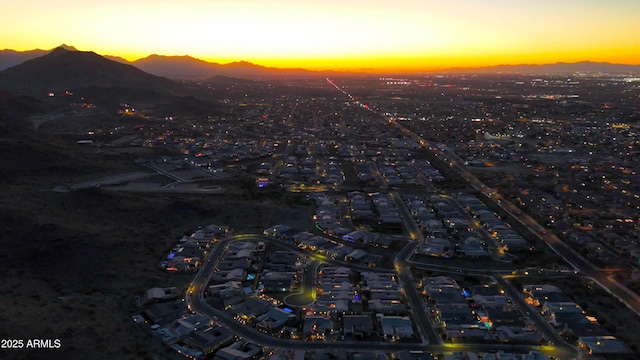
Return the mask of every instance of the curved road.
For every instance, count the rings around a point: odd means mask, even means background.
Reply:
[[[226,247],[230,242],[238,240],[253,241],[267,241],[282,244],[279,240],[261,235],[242,234],[227,238],[216,243],[205,260],[188,289],[185,300],[191,311],[210,316],[225,326],[236,335],[255,344],[277,348],[316,350],[333,349],[343,351],[371,351],[376,350],[389,352],[396,350],[424,351],[435,353],[448,353],[456,351],[496,351],[500,350],[516,352],[527,352],[533,350],[552,356],[564,358],[572,358],[576,355],[569,349],[558,347],[497,344],[440,344],[436,342],[429,343],[379,342],[346,341],[332,342],[311,342],[277,338],[258,331],[251,327],[238,323],[228,313],[214,308],[206,302],[203,294],[208,284],[210,277]],[[403,259],[413,251],[413,246],[417,243],[409,243],[396,257],[397,265],[404,266]],[[407,268],[399,274],[410,284],[411,280]],[[420,322],[429,320],[423,318],[427,315],[422,313]],[[416,296],[415,286],[408,286],[409,289],[413,288]],[[415,314],[421,314],[422,312],[416,310]],[[426,334],[430,339],[430,334]]]
[[[313,260],[305,267],[305,271],[303,277],[302,285],[299,292],[291,294],[285,297],[283,301],[286,305],[293,307],[303,307],[312,305],[315,301],[316,295],[316,279],[318,267],[321,265],[321,261]]]

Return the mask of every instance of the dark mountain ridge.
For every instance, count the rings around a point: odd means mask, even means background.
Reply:
[[[287,69],[262,66],[245,61],[241,61],[223,64],[203,60],[186,55],[180,56],[168,56],[154,54],[132,62],[116,56],[103,56],[105,58],[121,64],[132,65],[147,73],[172,79],[195,80],[203,80],[218,76],[253,79],[337,76],[360,74],[359,71],[350,72],[314,71],[299,68]],[[437,71],[422,71],[415,74],[445,73],[476,74],[521,74],[544,75],[583,73],[640,74],[640,65],[615,64],[606,62],[581,61],[573,63],[560,62],[552,64],[534,64],[502,65],[474,68],[454,68]],[[0,70],[4,69],[47,54],[46,50],[34,50],[22,52],[11,50],[0,50]],[[64,49],[77,52],[73,47],[62,45]],[[365,69],[366,73],[372,73],[371,69]]]
[[[149,73],[170,78],[178,79],[197,80],[207,79],[217,76],[222,76],[240,78],[255,79],[281,77],[300,77],[325,76],[326,73],[318,72],[302,69],[283,69],[263,66],[244,61],[235,62],[224,64],[209,62],[186,55],[182,56],[167,56],[154,54],[142,59],[132,62],[133,65]]]
[[[500,73],[507,74],[520,74],[543,75],[586,73],[630,74],[640,74],[640,65],[615,64],[606,62],[581,61],[573,63],[559,62],[552,64],[530,64],[508,65],[501,65],[477,68],[454,68],[446,70],[443,72],[458,73],[496,74]]]
[[[49,51],[39,49],[24,51],[23,52],[9,49],[0,50],[0,71],[20,64],[24,62],[47,54]]]
[[[133,65],[146,72],[170,78],[181,79],[200,79],[208,77],[220,71],[223,65],[215,63],[211,63],[189,56],[164,56],[155,54],[132,62]]]
[[[43,56],[50,52],[56,48],[48,50],[37,49],[25,51],[18,51],[10,49],[6,49],[0,50],[0,71],[20,64],[26,61],[39,57]],[[70,51],[77,51],[77,49],[72,46],[64,44],[57,47],[63,48]]]
[[[168,89],[176,85],[172,80],[149,74],[131,65],[124,64],[107,59],[93,52],[74,51],[59,47],[43,56],[29,60],[23,63],[0,72],[0,88],[19,94],[36,94],[40,95],[44,92],[54,92],[75,91],[76,89],[90,87],[114,87]]]

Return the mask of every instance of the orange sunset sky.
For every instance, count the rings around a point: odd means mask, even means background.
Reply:
[[[207,61],[223,63],[243,60],[266,66],[281,67],[299,67],[316,70],[435,70],[456,67],[477,67],[504,64],[534,64],[588,60],[640,65],[640,0],[536,0],[397,0],[391,1],[369,0],[182,0],[127,0],[94,1],[64,0],[58,1],[24,0],[5,2],[0,13],[0,48],[20,50],[50,49],[64,43],[85,51],[94,51],[103,55],[115,55],[134,60],[153,54],[193,56]]]

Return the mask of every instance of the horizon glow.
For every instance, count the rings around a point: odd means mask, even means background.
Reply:
[[[131,61],[153,54],[170,55],[188,55],[211,62],[247,61],[265,66],[322,70],[397,71],[424,71],[458,67],[478,67],[505,64],[535,64],[584,61],[603,61],[615,63],[640,64],[640,0],[566,0],[562,1],[486,0],[481,2],[470,0],[397,0],[393,2],[379,0],[325,1],[189,0],[90,1],[68,0],[56,1],[26,0],[3,5],[0,32],[0,47],[17,50],[50,49],[65,43],[81,50],[122,57]]]

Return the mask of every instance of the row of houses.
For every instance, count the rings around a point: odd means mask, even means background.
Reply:
[[[375,337],[394,341],[402,339],[415,339],[416,335],[412,321],[406,316],[407,308],[403,300],[403,293],[394,273],[376,273],[370,272],[354,273],[347,267],[331,267],[325,266],[318,272],[316,302],[308,308],[305,319],[304,334],[305,338],[313,340],[324,339],[328,336],[336,336],[336,324],[341,324],[340,337],[356,338],[361,339]],[[357,278],[362,279],[356,283]]]
[[[425,238],[423,243],[419,244],[415,251],[416,254],[419,254],[436,257],[443,257],[448,258],[456,255],[456,251],[463,256],[472,257],[485,257],[490,255],[478,238],[474,237],[468,237],[461,243],[457,243],[448,239],[437,237],[439,238]]]
[[[632,352],[624,343],[613,336],[605,329],[599,325],[596,318],[586,315],[585,311],[560,289],[555,286],[547,284],[524,285],[523,290],[527,303],[540,309],[540,313],[551,323],[560,334],[577,339],[578,345],[592,354],[628,354]]]
[[[147,307],[141,314],[134,316],[134,320],[149,330],[154,337],[180,354],[193,359],[219,359],[223,360],[232,359],[258,359],[262,351],[261,347],[238,339],[228,328],[216,323],[213,319],[206,315],[196,314],[191,313],[183,301],[179,300],[169,302],[157,303]]]
[[[406,316],[398,315],[406,312],[406,307],[400,304],[401,291],[392,274],[362,273],[363,282],[361,286],[356,285],[351,270],[343,267],[324,267],[318,274],[316,302],[308,307],[306,312],[299,313],[283,306],[274,305],[273,299],[254,293],[236,296],[223,299],[224,309],[239,322],[273,336],[288,336],[294,338],[299,336],[307,340],[326,340],[330,336],[334,341],[345,337],[362,339],[371,337],[387,339],[393,341],[417,338],[411,320]],[[369,309],[365,310],[362,303],[368,297]]]
[[[391,198],[388,194],[382,193],[376,193],[372,194],[368,194],[372,199],[376,212],[378,216],[378,223],[383,226],[390,227],[400,227],[402,224],[402,220]]]
[[[319,228],[327,232],[336,236],[342,236],[353,231],[353,221],[358,221],[372,224],[383,227],[392,228],[401,226],[402,220],[392,200],[388,194],[374,193],[350,192],[347,196],[346,200],[349,205],[342,210],[349,213],[341,213],[337,203],[339,199],[333,198],[323,193],[313,193],[308,195],[309,199],[315,201],[315,210],[314,221]],[[379,237],[375,238],[369,237],[367,242],[374,246],[384,246],[387,237]]]
[[[328,339],[336,340],[359,339],[383,339],[389,341],[399,341],[416,340],[417,336],[415,330],[414,325],[408,316],[401,316],[366,313],[361,314],[345,314],[335,319],[326,316],[318,315],[307,315],[304,320],[303,331],[304,339],[312,341],[325,341]]]
[[[453,278],[441,276],[436,277],[424,277],[419,284],[423,290],[431,316],[440,327],[444,337],[451,341],[492,341],[530,343],[539,343],[543,342],[543,337],[518,309],[505,297],[503,292],[495,284],[475,285],[467,289],[461,288]]]
[[[363,263],[371,267],[376,267],[383,260],[382,256],[373,254],[361,249],[355,249],[336,240],[322,236],[316,235],[310,232],[296,230],[284,225],[276,225],[263,231],[263,235],[273,236],[283,241],[290,242],[302,249],[310,250],[329,257],[335,260],[352,261]],[[392,240],[386,241],[379,237],[374,238],[379,239],[381,243],[390,244]],[[360,237],[361,235],[354,232],[352,236]],[[349,236],[349,234],[344,235]]]
[[[483,257],[490,255],[486,248],[486,244],[480,240],[480,235],[470,226],[469,222],[465,219],[466,215],[454,207],[450,200],[438,195],[434,195],[426,199],[416,196],[406,196],[408,206],[415,221],[426,235],[424,243],[417,247],[416,253],[430,256],[447,258],[456,256]]]
[[[510,225],[504,222],[479,199],[475,195],[467,194],[457,194],[458,202],[463,205],[466,209],[473,217],[477,221],[485,227],[490,235],[494,237],[499,244],[503,246],[507,250],[522,250],[529,249],[530,245],[519,233],[511,228]]]
[[[364,298],[366,298],[369,310],[378,314],[392,315],[407,314],[407,307],[404,298],[403,290],[398,282],[395,273],[385,273],[361,272],[362,282],[360,286],[360,290]]]
[[[291,291],[297,286],[299,278],[298,274],[302,260],[300,255],[294,252],[288,251],[276,251],[265,259],[263,270],[260,275],[261,289],[271,292],[276,292]]]
[[[242,323],[274,336],[302,337],[311,340],[319,340],[331,336],[335,341],[344,336],[360,338],[373,336],[377,338],[381,336],[393,341],[401,339],[415,338],[412,321],[404,315],[408,311],[402,300],[402,290],[393,273],[376,273],[370,272],[354,273],[347,267],[328,267],[324,266],[317,275],[316,292],[316,301],[308,307],[306,312],[298,313],[283,306],[279,306],[270,298],[264,296],[260,293],[242,286],[241,281],[231,281],[209,285],[209,296],[217,299],[222,302],[222,306],[233,318]],[[290,291],[291,279],[297,279],[299,264],[304,261],[298,254],[288,251],[277,251],[266,256],[260,278],[263,291]],[[251,256],[262,245],[249,242],[236,241],[230,244],[218,265],[218,274],[223,272],[222,265],[230,260],[237,261]]]
[[[269,156],[273,154],[274,148],[273,143],[258,141],[254,139],[241,141],[231,142],[225,137],[215,138],[207,137],[206,140],[191,142],[176,139],[176,140],[169,142],[163,135],[162,139],[149,140],[149,144],[158,145],[174,145],[184,156],[185,160],[193,161],[196,166],[207,166],[213,163],[222,162],[234,162],[240,160],[244,160],[253,159],[265,156]],[[225,125],[220,124],[221,128],[225,128]],[[222,130],[223,135],[226,130]]]
[[[192,235],[182,237],[170,251],[160,264],[160,268],[166,271],[179,273],[192,272],[196,271],[200,265],[206,252],[214,242],[220,238],[225,236],[230,232],[230,228],[226,226],[210,225],[203,228],[197,229]]]

